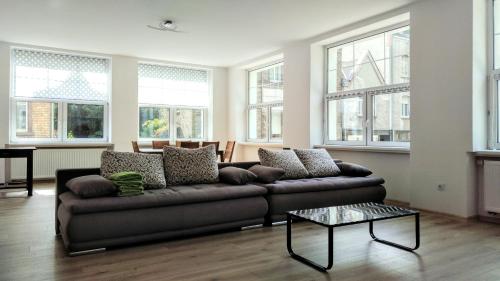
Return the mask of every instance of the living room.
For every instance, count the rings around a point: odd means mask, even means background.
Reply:
[[[65,1],[61,0],[19,1],[7,0],[0,3],[0,203],[0,280],[433,280],[500,280],[500,176],[500,141],[498,91],[500,64],[497,43],[500,12],[498,0],[268,1],[197,0],[141,1]]]

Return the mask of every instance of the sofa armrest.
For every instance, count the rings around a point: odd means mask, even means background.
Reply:
[[[70,190],[66,187],[66,183],[71,179],[82,176],[89,175],[100,175],[100,168],[80,168],[78,169],[60,169],[56,170],[56,181],[55,204],[55,228],[56,234],[59,234],[59,223],[57,215],[58,208],[60,204],[59,195]]]

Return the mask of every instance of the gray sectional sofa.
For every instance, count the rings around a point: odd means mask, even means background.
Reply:
[[[371,202],[383,202],[386,194],[382,178],[373,176],[363,177],[352,177],[344,176],[287,180],[280,180],[270,184],[255,183],[243,185],[231,185],[222,183],[170,186],[166,189],[146,190],[144,195],[131,197],[106,197],[83,199],[75,195],[67,189],[66,184],[70,179],[86,175],[100,175],[100,169],[66,169],[56,171],[57,194],[56,199],[56,233],[61,235],[64,244],[69,253],[82,252],[144,242],[174,238],[224,230],[239,229],[243,227],[261,224],[270,225],[274,222],[283,220],[285,211],[298,209],[322,207],[352,203]],[[219,163],[219,169],[231,166],[247,169],[259,162],[242,162],[238,163]]]

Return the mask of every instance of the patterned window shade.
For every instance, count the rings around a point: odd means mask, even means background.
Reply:
[[[139,64],[138,69],[138,99],[140,104],[156,104],[174,106],[184,106],[209,107],[209,94],[208,71],[204,70],[183,68],[170,66],[146,64]]]
[[[12,54],[13,64],[13,93],[15,97],[50,99],[62,99],[92,101],[108,101],[109,93],[109,77],[110,63],[109,59],[46,52],[21,49],[14,49]]]

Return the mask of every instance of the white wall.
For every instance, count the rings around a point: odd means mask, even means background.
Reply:
[[[411,103],[412,109],[411,128],[412,134],[410,168],[410,201],[413,206],[467,217],[475,214],[474,205],[475,199],[472,192],[474,188],[474,170],[473,159],[468,153],[472,148],[472,92],[473,87],[472,34],[472,0],[441,0],[416,2],[411,8]],[[437,191],[437,184],[445,184],[445,191]]]
[[[332,150],[333,157],[368,166],[376,174],[385,178],[388,198],[408,202],[415,207],[466,217],[475,215],[475,197],[473,157],[468,153],[473,150],[485,148],[486,144],[486,6],[487,0],[435,0],[431,1],[418,1],[402,10],[394,11],[306,40],[289,44],[281,50],[284,54],[284,145],[294,147],[309,147],[322,143],[323,127],[323,105],[321,97],[323,92],[323,58],[321,46],[346,36],[351,36],[380,28],[380,22],[385,19],[386,23],[405,18],[403,13],[410,11],[411,39],[411,105],[412,109],[411,124],[412,135],[411,154],[401,154]],[[244,84],[229,78],[230,107],[245,107],[239,103],[244,95]],[[256,148],[245,146],[240,160],[256,159]],[[230,131],[240,130],[246,125],[236,119],[230,123]],[[437,191],[437,184],[445,184],[445,191]],[[231,67],[230,72],[242,71]]]
[[[0,146],[6,143],[8,143],[9,139],[9,93],[10,65],[10,49],[8,45],[0,43]],[[0,182],[4,182],[4,160],[0,158]]]
[[[228,70],[228,92],[227,101],[228,99],[227,108],[227,119],[226,123],[227,127],[228,139],[237,141],[233,156],[233,161],[251,161],[252,159],[246,155],[245,147],[241,144],[245,142],[246,136],[246,90],[247,78],[245,69],[238,67],[233,67]]]
[[[138,115],[138,101],[137,90],[138,86],[137,79],[137,60],[133,58],[120,56],[112,56],[112,83],[111,118],[112,122],[111,127],[111,140],[115,145],[115,150],[122,151],[131,151],[131,141],[137,139],[138,133],[138,118],[133,118]]]
[[[284,81],[284,93],[283,102],[284,106],[283,115],[283,145],[288,147],[299,148],[308,148],[311,146],[310,141],[310,118],[309,114],[310,102],[310,82],[309,78],[310,74],[310,46],[306,44],[295,44],[288,47],[284,48],[284,69],[283,73]]]
[[[227,142],[228,138],[228,85],[227,81],[228,77],[228,72],[227,68],[222,68],[218,67],[213,69],[212,73],[213,79],[213,83],[212,116],[212,132],[208,135],[211,136],[211,140],[220,141],[221,147],[225,147],[225,143]]]
[[[329,153],[336,159],[341,159],[346,162],[356,163],[370,168],[371,171],[376,175],[385,179],[385,186],[387,193],[387,198],[404,202],[410,202],[410,155],[405,153],[384,153],[361,151],[356,152],[336,150]]]

